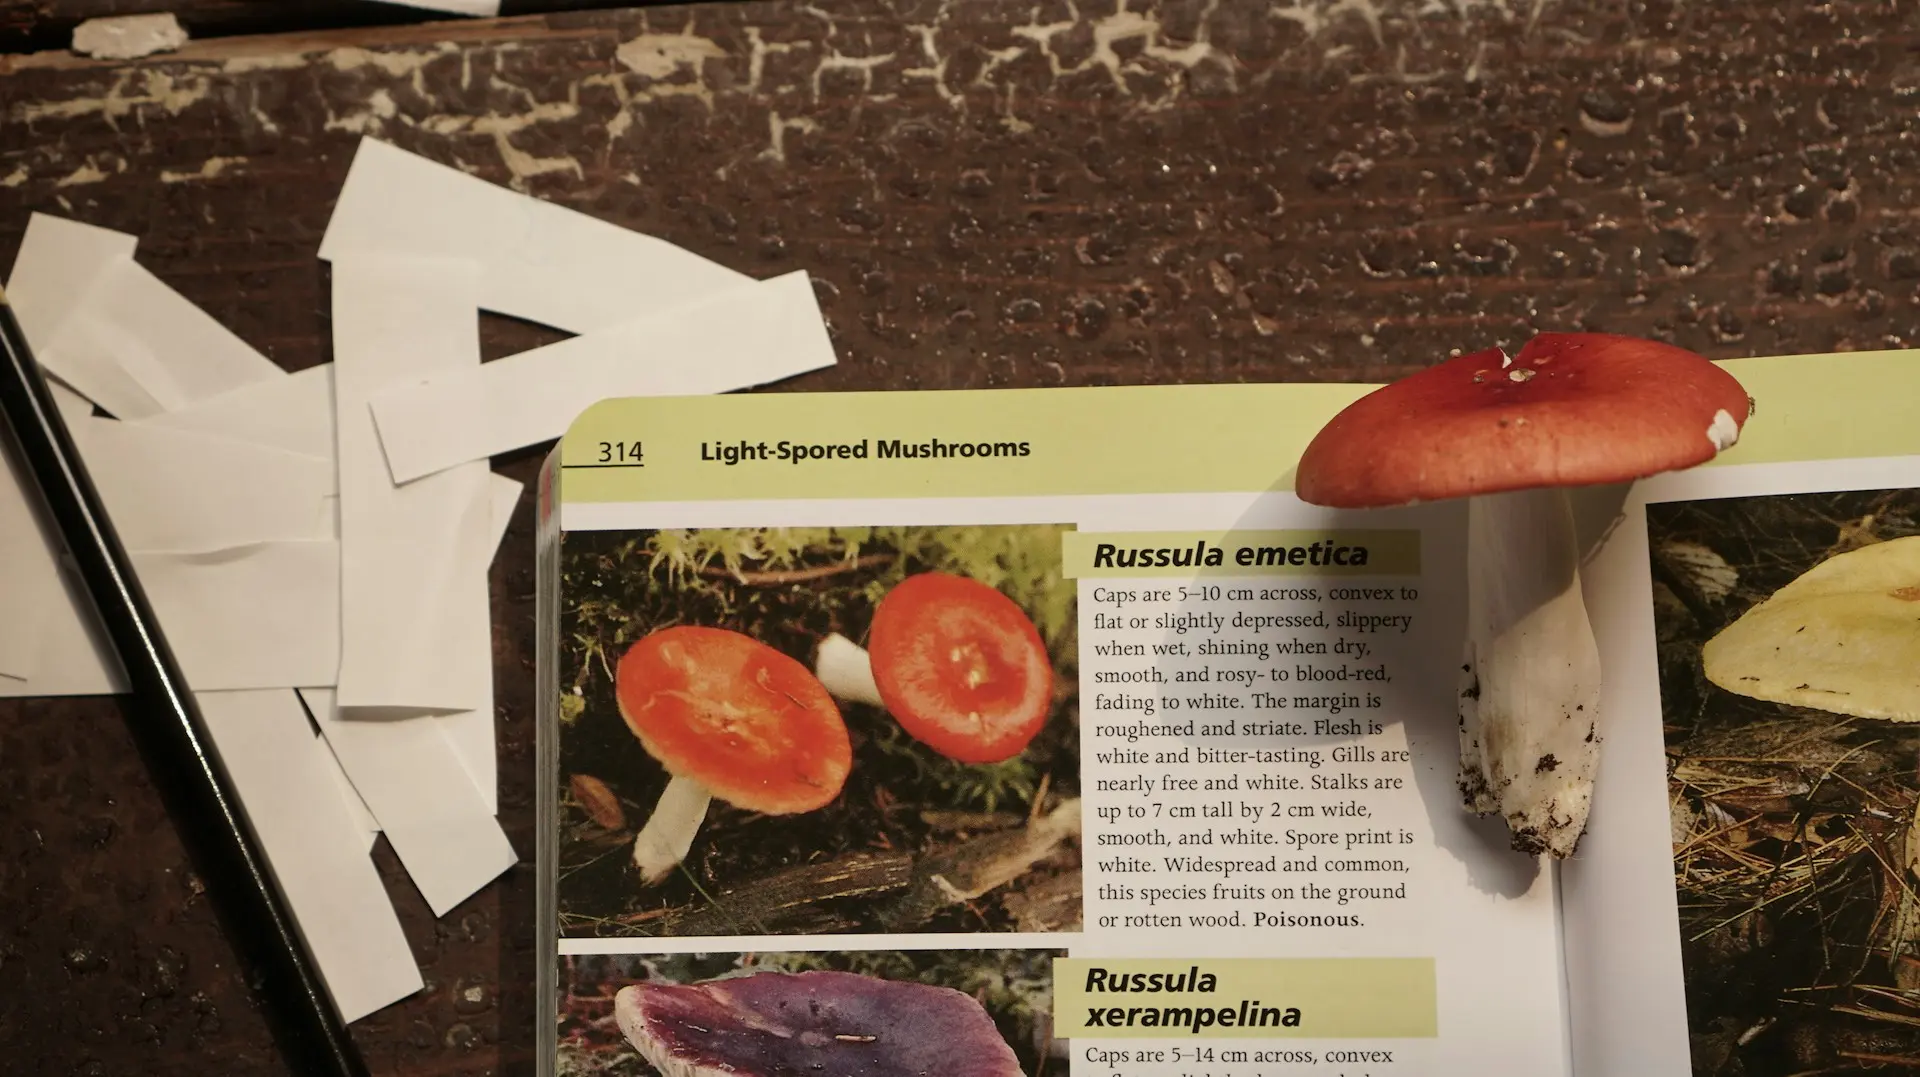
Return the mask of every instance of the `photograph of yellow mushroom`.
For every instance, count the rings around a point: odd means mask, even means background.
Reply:
[[[1904,489],[1725,499],[1651,505],[1648,522],[1682,949],[1696,1077],[1770,1077],[1791,1074],[1920,1071],[1920,881],[1914,871],[1920,838],[1914,815],[1920,802],[1920,491]]]
[[[904,1077],[1065,1077],[1071,1070],[1065,1042],[1052,1038],[1052,961],[1065,951],[1030,949],[716,953],[581,956],[562,959],[558,1070],[561,1077],[788,1077],[794,1075]]]
[[[686,936],[856,932],[1075,931],[1082,922],[1075,584],[1061,575],[1060,525],[713,529],[567,533],[562,542],[558,911],[562,933],[572,936]]]

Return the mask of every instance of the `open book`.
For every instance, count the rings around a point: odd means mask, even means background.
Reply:
[[[542,473],[539,602],[542,1073],[900,1076],[1641,1075],[1797,1072],[1858,1054],[1920,1054],[1920,927],[1904,845],[1915,803],[1917,728],[1850,711],[1920,707],[1919,646],[1920,553],[1919,363],[1911,352],[1729,361],[1758,408],[1739,444],[1706,468],[1576,493],[1586,595],[1605,667],[1600,775],[1590,824],[1574,859],[1555,862],[1511,851],[1505,827],[1461,807],[1456,697],[1465,597],[1462,505],[1334,512],[1296,499],[1290,473],[1306,441],[1365,385],[1253,385],[607,400],[579,418]]]

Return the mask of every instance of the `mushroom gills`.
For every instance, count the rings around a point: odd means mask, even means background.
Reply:
[[[1463,686],[1460,693],[1461,787],[1468,809],[1480,814],[1500,814],[1507,822],[1515,850],[1570,857],[1585,827],[1601,743],[1598,714],[1601,680],[1598,650],[1584,603],[1578,571],[1578,549],[1570,508],[1561,489],[1547,488],[1475,497],[1469,504],[1468,572],[1469,614]]]

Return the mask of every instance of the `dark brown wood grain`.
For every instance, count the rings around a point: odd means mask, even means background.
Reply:
[[[142,262],[289,369],[327,359],[327,273],[314,254],[358,137],[370,135],[671,241],[760,277],[803,268],[813,273],[842,363],[779,390],[1391,378],[1461,349],[1517,344],[1538,328],[1610,330],[1667,339],[1716,357],[1903,346],[1920,337],[1914,51],[1920,44],[1910,5],[1867,0],[1814,4],[1581,0],[1454,5],[1122,0],[1124,6],[1004,0],[844,1],[589,13],[196,43],[181,55],[119,66],[50,56],[0,59],[0,266],[36,209],[138,233]],[[109,701],[0,703],[0,1055],[22,1073],[281,1073]],[[430,981],[426,992],[356,1026],[379,1074],[523,1073],[531,1050],[531,874],[525,867],[436,922],[382,849],[380,857]],[[531,541],[525,505],[494,572],[504,820],[522,856],[531,856]],[[525,326],[488,321],[492,355],[544,337]],[[531,454],[501,465],[527,479]]]
[[[193,38],[310,31],[346,27],[375,27],[448,20],[461,16],[438,11],[370,0],[0,0],[0,53],[65,49],[75,26],[90,19],[163,13],[173,13]],[[501,13],[508,16],[563,11],[642,6],[614,0],[502,0]]]

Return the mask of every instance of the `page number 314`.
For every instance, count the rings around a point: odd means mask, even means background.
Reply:
[[[644,466],[642,442],[637,440],[632,442],[618,442],[602,441],[598,442],[598,462],[604,464],[614,464],[630,466]]]

